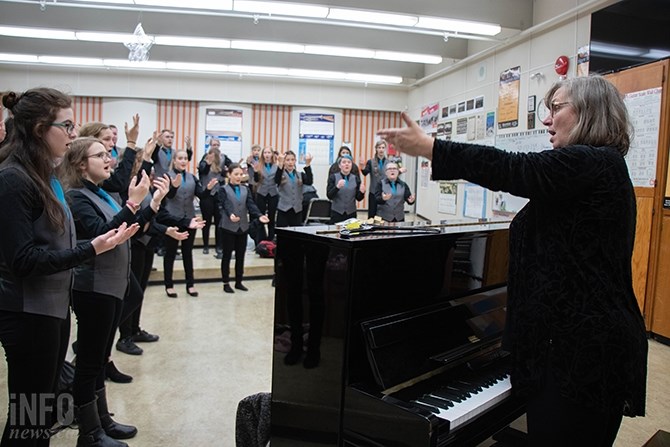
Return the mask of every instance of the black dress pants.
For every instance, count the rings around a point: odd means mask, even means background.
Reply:
[[[154,255],[155,255],[153,248],[147,246],[137,241],[133,241],[131,248],[131,269],[132,275],[137,280],[138,290],[132,284],[129,292],[135,289],[135,293],[141,292],[141,298],[137,304],[134,311],[127,316],[125,306],[133,307],[131,295],[124,300],[124,309],[119,327],[120,337],[125,338],[135,334],[139,333],[142,304],[152,267]]]
[[[233,233],[229,231],[222,230],[222,236],[223,250],[221,262],[221,267],[222,281],[227,284],[230,280],[230,263],[233,250],[235,251],[235,280],[237,284],[242,281],[244,272],[244,263],[247,241],[247,232],[237,233]]]
[[[186,286],[187,289],[194,285],[194,281],[193,258],[192,253],[196,231],[192,229],[188,229],[189,235],[187,239],[181,241],[182,255],[183,264],[185,272]],[[179,242],[172,238],[168,237],[164,239],[165,252],[163,261],[164,263],[164,281],[166,289],[174,287],[173,275],[174,265],[177,249]]]
[[[276,217],[277,208],[279,201],[279,195],[271,196],[269,195],[265,196],[260,194],[256,194],[256,203],[259,209],[262,214],[267,214],[269,220],[268,227],[268,240],[273,240],[275,235],[275,227],[278,226],[275,221]]]
[[[8,420],[5,426],[0,446],[49,446],[49,438],[43,434],[53,423],[54,397],[58,380],[67,350],[70,328],[70,319],[69,312],[65,319],[47,316],[16,312],[0,311],[0,340],[4,349],[7,362],[7,377],[9,396]]]
[[[203,220],[205,220],[205,225],[202,229],[203,244],[204,248],[209,248],[209,236],[212,223],[215,225],[215,243],[217,248],[221,248],[220,233],[218,230],[220,219],[220,214],[216,197],[211,196],[207,196],[200,199],[200,206],[202,213]]]

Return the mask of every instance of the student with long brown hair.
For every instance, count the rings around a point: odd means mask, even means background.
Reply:
[[[127,241],[138,228],[124,223],[90,240],[83,240],[77,245],[72,213],[66,202],[61,184],[55,175],[55,168],[63,159],[76,135],[71,98],[56,89],[36,88],[22,93],[8,92],[3,96],[2,103],[12,114],[13,127],[8,140],[0,150],[0,208],[11,211],[0,220],[0,338],[5,352],[9,398],[8,416],[1,442],[2,446],[49,446],[48,431],[54,418],[33,418],[19,402],[36,402],[39,407],[33,409],[41,416],[47,415],[54,406],[53,400],[60,371],[66,355],[70,329],[69,305],[71,298],[72,268]]]

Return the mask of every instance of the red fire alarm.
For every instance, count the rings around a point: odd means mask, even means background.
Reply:
[[[569,60],[567,56],[562,55],[558,57],[556,61],[554,66],[556,73],[560,76],[564,76],[567,74],[569,65]]]

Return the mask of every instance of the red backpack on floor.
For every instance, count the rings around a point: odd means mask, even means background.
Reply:
[[[276,245],[273,241],[263,240],[257,244],[255,250],[258,255],[262,258],[274,258],[275,256]]]

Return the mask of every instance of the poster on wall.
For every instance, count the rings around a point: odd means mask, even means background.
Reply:
[[[486,189],[478,185],[470,183],[466,183],[464,187],[463,210],[463,214],[465,217],[478,218],[486,218],[486,198],[487,196]]]
[[[205,131],[205,152],[209,149],[210,143],[213,138],[219,139],[221,146],[221,152],[229,157],[232,161],[237,162],[242,158],[242,119],[243,115],[242,110],[224,109],[214,109],[206,108]]]
[[[446,214],[455,215],[457,212],[457,183],[453,182],[441,181],[439,183],[438,181],[439,187],[438,212]]]
[[[424,107],[421,111],[420,126],[426,133],[431,134],[436,133],[437,129],[437,124],[439,117],[439,103],[435,103]]]
[[[504,129],[518,127],[519,119],[519,103],[520,81],[520,66],[508,69],[501,73],[500,77],[498,97],[498,129]]]
[[[625,94],[624,99],[634,131],[634,137],[631,142],[628,153],[625,158],[633,185],[637,187],[653,187],[656,183],[656,176],[658,141],[660,125],[662,87]]]
[[[430,161],[422,157],[420,164],[420,179],[419,184],[422,189],[428,188],[430,178],[431,174],[431,170]]]
[[[331,114],[307,113],[300,113],[299,130],[299,143],[298,164],[304,164],[306,154],[310,153],[313,158],[312,164],[317,165],[331,165],[334,161],[334,126],[335,116]]]

